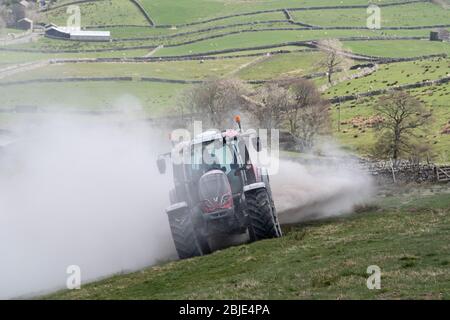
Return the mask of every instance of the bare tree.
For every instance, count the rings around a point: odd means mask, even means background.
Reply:
[[[311,149],[318,135],[328,132],[330,123],[329,118],[329,103],[322,98],[315,84],[311,81],[301,78],[286,80],[282,81],[283,85],[288,87],[291,93],[292,97],[285,114],[286,120],[288,124],[289,131],[298,141],[303,149]]]
[[[207,125],[211,125],[217,128],[228,125],[233,119],[233,113],[243,109],[247,101],[242,97],[248,95],[249,91],[246,84],[237,79],[211,79],[186,91],[183,95],[180,105],[183,111],[187,111],[198,115],[202,120],[207,122]]]
[[[421,149],[426,150],[424,143],[417,134],[416,130],[424,128],[426,124],[430,122],[430,113],[426,111],[424,105],[417,99],[406,92],[402,91],[396,91],[380,98],[375,110],[384,120],[376,127],[380,132],[379,137],[375,146],[375,154],[379,156],[386,156],[396,160],[401,156],[407,154],[417,154],[415,146],[421,145]]]
[[[255,118],[261,128],[268,129],[274,128],[279,129],[283,123],[285,114],[292,100],[292,95],[290,91],[280,86],[276,83],[271,82],[263,86],[259,87],[251,97],[246,96],[242,97],[248,102],[247,106],[247,110],[253,118]]]
[[[311,150],[315,143],[318,136],[322,134],[328,133],[329,125],[329,104],[323,101],[319,103],[314,105],[308,105],[302,109],[299,114],[298,121],[298,127],[295,136],[300,144],[302,150]]]
[[[318,46],[321,51],[326,55],[320,62],[319,60],[318,66],[325,69],[327,74],[328,83],[331,85],[333,75],[341,70],[348,68],[350,63],[349,59],[344,56],[344,52],[342,43],[338,40],[334,39],[326,39],[318,42]]]

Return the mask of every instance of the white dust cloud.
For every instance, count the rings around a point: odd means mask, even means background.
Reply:
[[[164,210],[168,203],[169,178],[158,173],[156,167],[159,136],[147,127],[136,122],[103,120],[92,117],[65,116],[47,118],[38,124],[24,123],[14,129],[20,139],[9,145],[0,155],[0,298],[10,298],[45,292],[65,287],[67,277],[66,270],[69,265],[81,266],[82,283],[112,274],[134,270],[168,259],[176,258],[166,215]]]
[[[329,145],[325,147],[334,155],[328,154],[326,160],[319,158],[312,158],[305,164],[285,160],[281,160],[279,173],[271,177],[271,184],[277,209],[281,223],[286,224],[296,223],[308,220],[320,219],[352,213],[357,206],[364,205],[370,202],[374,194],[375,188],[373,181],[370,175],[359,168],[357,162]]]

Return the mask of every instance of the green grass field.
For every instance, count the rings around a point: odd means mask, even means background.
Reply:
[[[281,9],[336,5],[334,0],[176,0],[140,0],[157,25],[168,25],[164,28],[150,28],[141,13],[130,1],[106,0],[96,2],[80,4],[83,26],[110,26],[114,42],[100,43],[64,41],[43,38],[36,42],[10,46],[17,49],[54,50],[60,53],[16,52],[0,51],[0,69],[27,62],[57,58],[142,57],[148,54],[153,46],[165,45],[152,55],[158,57],[202,54],[233,49],[238,51],[214,55],[232,55],[261,54],[281,49],[293,51],[306,49],[300,46],[284,45],[289,42],[317,40],[328,38],[413,36],[427,38],[431,29],[365,31],[367,14],[365,8],[297,11],[290,10],[294,20],[326,27],[355,26],[363,28],[358,30],[300,30],[301,26],[289,24]],[[244,57],[211,61],[186,61],[142,63],[106,63],[52,65],[0,78],[0,82],[46,78],[131,76],[137,79],[142,76],[186,80],[202,80],[214,76],[232,76],[247,80],[267,80],[285,76],[301,76],[325,70],[317,66],[324,54],[317,52],[293,52],[270,56]],[[3,108],[25,105],[36,105],[43,108],[58,105],[85,110],[108,110],[124,95],[132,95],[140,103],[148,116],[173,114],[180,93],[190,85],[134,82],[37,83],[17,86],[0,87]],[[363,78],[339,82],[324,92],[326,98],[364,92],[445,77],[450,71],[449,59],[432,59],[423,61],[396,63],[381,65],[375,73]],[[373,41],[343,41],[344,48],[357,54],[396,58],[435,54],[450,54],[450,43],[421,40],[377,40]],[[449,24],[450,11],[428,2],[381,7],[382,27]],[[445,155],[450,146],[448,135],[441,135],[440,131],[448,120],[448,84],[435,87],[410,91],[422,99],[428,108],[433,107],[436,119],[428,135],[437,159],[448,159]],[[362,130],[346,127],[346,133],[338,132],[335,125],[333,132],[345,147],[366,155],[375,139],[372,129]],[[378,97],[345,103],[341,107],[341,119],[345,122],[357,116],[370,117]],[[67,18],[66,7],[48,11],[41,20],[64,24]],[[367,5],[369,0],[342,0],[338,5]],[[225,17],[229,15],[253,12],[260,10],[274,11],[241,16]],[[69,50],[97,50],[108,50],[100,52],[62,53]],[[334,79],[341,79],[357,71],[336,74]],[[313,79],[320,86],[326,85],[326,78]],[[378,4],[405,2],[398,0],[382,0]],[[338,112],[333,107],[333,123],[337,124]],[[297,30],[261,30],[269,28],[297,28]],[[140,37],[154,37],[144,40],[121,40]],[[256,46],[274,46],[274,48],[252,49]],[[285,22],[259,23],[269,20],[282,20]],[[218,36],[212,39],[200,40],[209,36]],[[252,25],[236,26],[243,23],[253,23]],[[130,49],[145,46],[149,49]],[[182,24],[203,22],[188,26]],[[32,94],[20,94],[24,90]],[[138,25],[125,27],[119,25]],[[218,30],[209,29],[219,26]],[[123,51],[118,48],[130,48]]]
[[[214,76],[226,76],[241,66],[253,61],[256,58],[248,57],[220,60],[190,61],[159,62],[139,63],[88,63],[66,64],[59,64],[51,65],[47,67],[33,70],[24,74],[22,73],[0,80],[0,82],[32,79],[39,78],[88,77],[93,76],[99,77],[118,76],[149,77],[155,77],[173,79],[182,79],[193,80],[204,79]]]
[[[0,46],[0,112],[0,129],[6,129],[14,123],[35,119],[50,112],[94,112],[102,116],[116,112],[136,112],[143,118],[176,115],[181,93],[192,85],[138,81],[143,77],[185,80],[203,80],[213,77],[237,77],[243,80],[270,80],[285,76],[300,76],[326,71],[317,64],[325,55],[318,51],[300,52],[308,48],[290,43],[324,39],[341,38],[345,49],[355,54],[395,58],[440,54],[450,55],[450,42],[428,42],[431,29],[418,27],[450,23],[450,11],[430,2],[381,7],[381,27],[416,27],[409,30],[365,30],[367,16],[366,8],[351,9],[289,10],[294,21],[330,28],[321,30],[309,30],[289,22],[281,9],[326,6],[368,5],[371,0],[139,0],[159,28],[152,28],[137,7],[128,0],[104,0],[80,4],[82,27],[111,31],[113,41],[100,43],[64,41],[41,37],[37,42]],[[165,262],[135,273],[116,276],[84,286],[81,290],[59,292],[45,298],[52,299],[450,299],[450,188],[424,185],[420,187],[403,186],[397,190],[384,190],[371,205],[360,209],[352,216],[305,223],[284,227],[286,237],[231,248],[203,257],[183,261]],[[323,92],[324,98],[361,93],[450,76],[450,57],[380,64],[375,72],[359,79],[342,80],[359,70],[344,71],[334,75],[334,79],[342,79]],[[378,134],[372,127],[354,125],[353,121],[372,118],[379,97],[370,97],[331,106],[332,118],[332,135],[345,149],[362,156],[370,155]],[[408,91],[421,100],[432,115],[432,123],[421,133],[432,146],[431,161],[450,164],[450,134],[443,134],[442,130],[450,121],[450,87],[448,83]],[[153,58],[194,54],[206,54],[222,58],[217,60],[97,63],[76,63],[54,64],[5,76],[4,69],[28,62],[56,59],[144,57],[159,45],[165,46],[153,53]],[[1,85],[9,81],[82,77],[110,77],[131,76],[134,81],[62,82],[45,82],[20,85]],[[366,286],[367,268],[376,264],[382,269],[382,290],[368,290]],[[43,13],[40,21],[65,26],[68,16],[66,6]],[[37,106],[40,112],[15,112],[25,106]],[[376,0],[376,4],[401,3],[405,0]],[[384,40],[367,40],[348,41],[350,37],[379,38]],[[420,37],[424,40],[401,40],[388,37]],[[318,86],[326,85],[326,77],[313,79]],[[21,30],[0,29],[0,36]],[[287,50],[292,52],[273,55],[266,54],[278,50]],[[359,27],[355,30],[336,29],[344,26]],[[56,4],[69,4],[70,0],[57,0]],[[228,16],[270,10],[249,15]],[[353,60],[352,65],[366,62]],[[85,52],[89,50],[104,50],[100,52]],[[251,58],[242,55],[259,54]],[[271,48],[253,48],[266,45]],[[291,28],[296,30],[274,30]]]
[[[381,36],[381,31],[357,30],[350,31],[346,30],[310,30],[308,31],[294,30],[250,32],[230,35],[219,38],[206,40],[180,46],[165,48],[157,52],[157,56],[172,55],[182,55],[196,53],[202,53],[210,51],[238,48],[246,48],[254,46],[260,46],[278,44],[282,44],[287,42],[306,41],[334,38],[359,37],[368,37]],[[391,32],[386,34],[395,36],[396,34],[403,35],[414,34],[410,31],[402,31],[398,32]],[[441,48],[447,48],[447,45]]]
[[[249,0],[245,1],[231,0],[180,0],[176,2],[161,0],[141,0],[144,6],[155,20],[159,24],[179,24],[202,21],[208,19],[224,16],[241,12],[249,12],[261,10],[269,10],[296,7],[329,6],[336,5],[335,2],[328,0]],[[341,0],[340,5],[368,4],[368,0]],[[376,3],[383,3],[402,2],[398,0],[381,0]]]
[[[149,25],[142,14],[139,11],[136,6],[129,1],[117,0],[105,0],[96,2],[79,4],[81,16],[81,27],[90,26],[115,25],[138,25],[147,26]],[[71,15],[67,13],[67,7],[62,7],[57,9],[46,12],[42,19],[62,26],[66,26],[67,18]]]
[[[16,52],[0,51],[0,65],[13,64],[18,64],[30,62],[35,61],[47,60],[52,59],[63,59],[86,58],[97,58],[101,57],[108,58],[113,58],[140,57],[144,56],[149,53],[149,50],[132,50],[128,51],[114,51],[98,53],[46,53],[24,52]]]
[[[410,62],[404,62],[380,65],[378,70],[374,73],[368,76],[362,78],[346,81],[336,85],[326,92],[326,96],[340,96],[366,92],[380,89],[384,89],[395,86],[404,84],[420,82],[424,80],[436,80],[447,76],[450,72],[450,59],[437,58],[433,59]]]
[[[437,25],[450,23],[450,12],[439,7],[431,3],[416,3],[411,4],[381,9],[381,27],[410,26]],[[367,25],[367,14],[365,8],[357,9],[348,9],[305,11],[293,11],[292,13],[294,20],[317,26],[341,26],[364,27]]]
[[[277,55],[263,58],[258,63],[246,67],[239,71],[238,76],[243,79],[262,79],[267,80],[282,76],[300,76],[305,75],[323,70],[316,65],[318,60],[323,59],[323,54],[316,52],[308,52],[306,53],[292,53],[284,55]]]
[[[415,57],[423,55],[438,54],[444,53],[448,55],[450,54],[450,44],[441,42],[433,42],[422,40],[413,40],[391,41],[379,40],[381,41],[356,41],[344,42],[344,46],[354,53],[385,57]]]
[[[288,42],[317,40],[331,38],[347,39],[351,37],[387,37],[414,36],[427,37],[429,32],[422,30],[372,31],[366,30],[304,30],[300,27],[292,27],[292,25],[282,24],[276,25],[252,27],[246,26],[234,27],[186,35],[183,31],[178,33],[176,37],[147,38],[143,40],[133,39],[125,41],[103,42],[88,42],[66,41],[44,38],[37,42],[13,45],[9,47],[18,50],[51,51],[63,52],[72,51],[103,50],[107,52],[122,48],[133,51],[135,47],[156,47],[163,44],[165,48],[157,55],[186,55],[192,53],[203,53],[208,51],[271,45],[282,44]],[[447,47],[441,47],[441,52]],[[282,30],[276,30],[281,26]],[[213,36],[215,38],[207,38]]]
[[[450,299],[449,249],[450,209],[450,194],[437,191],[411,189],[402,193],[381,197],[371,206],[350,217],[302,224],[285,228],[285,237],[227,249],[208,256],[176,262],[163,263],[154,267],[127,275],[120,275],[95,283],[83,286],[81,290],[65,291],[50,295],[46,299]],[[371,264],[381,267],[381,290],[368,290],[366,286],[367,269]]]
[[[54,83],[32,84],[21,86],[0,87],[0,96],[2,96],[2,108],[8,108],[18,106],[34,106],[58,112],[65,111],[103,111],[132,110],[136,107],[142,108],[145,115],[156,116],[165,115],[169,112],[172,112],[178,98],[177,94],[181,92],[186,86],[185,85],[142,82],[80,82],[76,83]]]

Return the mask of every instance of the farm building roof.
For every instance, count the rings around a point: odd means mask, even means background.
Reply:
[[[75,40],[96,41],[109,41],[111,35],[109,31],[88,31],[65,27],[60,27],[52,25],[46,27],[46,35],[51,37],[71,39]]]
[[[73,36],[84,36],[93,37],[97,36],[104,37],[109,37],[110,35],[110,31],[69,31],[70,35]]]

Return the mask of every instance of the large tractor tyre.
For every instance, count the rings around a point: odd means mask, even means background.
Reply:
[[[256,241],[260,240],[280,237],[279,229],[276,217],[268,194],[265,189],[258,189],[246,194],[247,204],[247,209],[249,220],[249,232],[251,241]]]
[[[169,222],[173,239],[178,255],[180,259],[185,259],[193,257],[202,255],[202,251],[200,246],[197,240],[194,228],[189,214],[177,214],[169,214]]]

